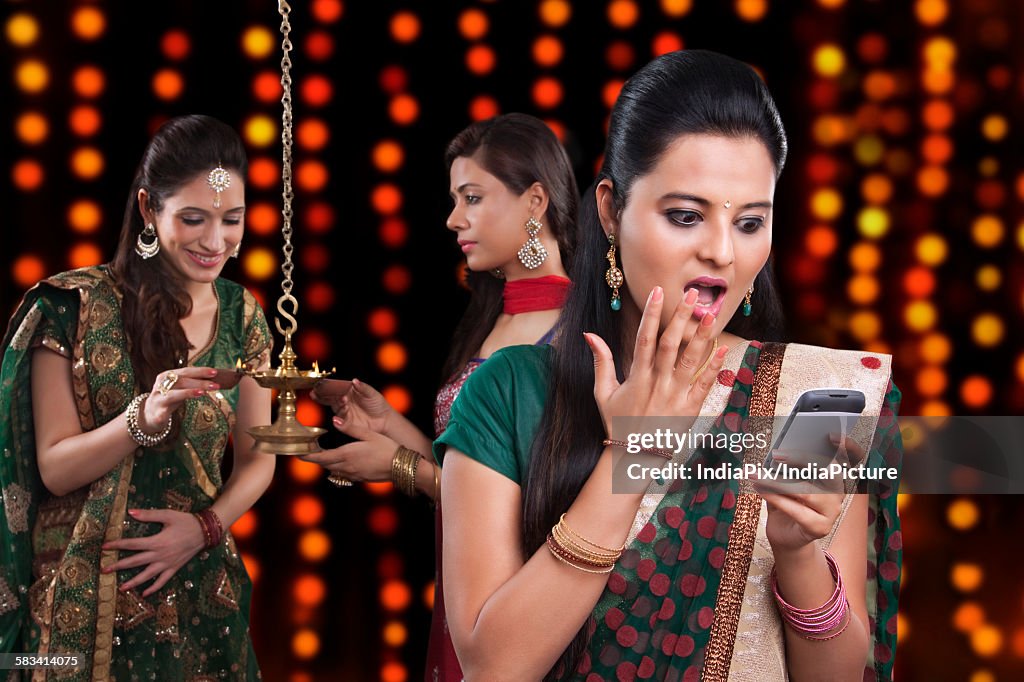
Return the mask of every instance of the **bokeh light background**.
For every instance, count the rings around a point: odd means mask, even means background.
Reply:
[[[582,187],[590,183],[599,159],[609,108],[628,74],[657,54],[683,47],[720,50],[755,65],[776,97],[790,136],[791,156],[777,194],[775,250],[793,340],[892,353],[905,414],[1019,414],[1024,406],[1024,266],[1024,173],[1020,169],[1024,6],[1011,0],[648,0],[505,0],[425,4],[312,0],[293,7],[296,146],[296,290],[302,301],[297,347],[305,365],[314,359],[379,386],[393,405],[428,430],[442,358],[468,294],[460,287],[461,256],[443,225],[449,207],[442,154],[446,140],[472,120],[521,110],[545,118],[567,146]],[[112,255],[134,166],[150,133],[168,116],[197,112],[215,115],[241,130],[250,152],[247,230],[242,257],[226,271],[272,305],[279,294],[280,228],[279,22],[273,2],[6,2],[2,29],[3,73],[0,148],[3,248],[0,307],[8,315],[26,288],[49,273],[104,262]],[[252,629],[266,679],[294,682],[335,679],[399,682],[421,678],[433,587],[432,510],[421,500],[407,500],[386,483],[339,491],[326,484],[318,467],[283,458],[267,495],[233,527],[256,585]],[[1018,564],[1024,506],[1014,497],[968,498],[901,497],[905,554],[897,680],[1020,680],[1024,669],[1024,584]],[[327,415],[304,399],[299,419],[322,424]]]

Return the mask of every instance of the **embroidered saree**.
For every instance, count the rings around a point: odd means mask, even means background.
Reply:
[[[719,483],[672,481],[652,485],[642,500],[622,554],[589,620],[590,643],[576,671],[564,671],[562,678],[592,682],[632,679],[680,681],[787,681],[784,634],[767,579],[774,561],[765,534],[766,506],[758,495],[734,479]],[[701,413],[713,418],[712,432],[728,434],[770,429],[774,415],[787,415],[803,389],[839,386],[857,388],[866,394],[865,416],[849,434],[868,452],[868,466],[899,467],[902,446],[895,418],[900,396],[890,380],[890,356],[807,346],[749,342],[732,348]],[[434,444],[439,459],[449,445],[519,483],[528,470],[529,451],[546,401],[550,350],[522,346],[501,350],[465,384],[445,433]],[[866,578],[871,650],[865,664],[864,680],[891,679],[902,544],[896,507],[896,481],[873,490],[869,498]],[[764,460],[765,451],[699,451],[678,454],[676,461],[715,466]],[[826,549],[842,521],[842,516],[829,535],[817,542]],[[845,496],[844,512],[853,496]]]
[[[98,568],[118,560],[118,550],[101,550],[103,542],[158,533],[162,526],[134,521],[125,511],[132,508],[160,508],[191,512],[211,506],[221,487],[221,461],[234,424],[239,388],[215,391],[187,401],[178,413],[179,433],[174,441],[154,448],[140,448],[91,485],[59,498],[49,493],[41,483],[36,465],[29,362],[32,351],[43,346],[70,359],[75,400],[83,430],[94,429],[119,415],[140,390],[134,376],[121,320],[120,295],[105,266],[65,272],[40,283],[26,294],[6,333],[0,388],[5,411],[0,417],[0,485],[3,495],[0,541],[4,550],[0,576],[0,651],[83,655],[84,665],[76,669],[25,671],[26,679],[124,680],[252,680],[261,677],[248,632],[251,583],[229,531],[218,546],[195,555],[160,591],[142,599],[144,586],[123,594],[116,588],[143,569],[136,568],[103,575]],[[220,303],[213,337],[189,364],[232,368],[238,359],[255,367],[269,357],[271,339],[264,316],[252,295],[236,284],[219,278],[213,286]]]

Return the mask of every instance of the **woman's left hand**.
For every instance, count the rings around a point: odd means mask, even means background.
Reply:
[[[775,553],[800,550],[829,533],[840,515],[846,491],[844,478],[829,478],[816,482],[817,490],[813,492],[786,492],[786,486],[793,483],[771,482],[764,480],[754,482],[753,487],[766,502],[768,511],[766,527],[766,535]],[[864,459],[864,452],[858,443],[848,436],[841,440],[837,433],[832,435],[832,443],[838,447],[835,463],[854,466]],[[772,458],[777,462],[784,462],[788,459],[784,453],[775,453]]]
[[[302,456],[301,459],[318,464],[331,472],[354,482],[374,482],[391,481],[391,467],[394,456],[399,444],[393,439],[359,425],[344,422],[336,416],[332,421],[336,428],[357,441],[336,448]]]
[[[103,544],[103,550],[116,549],[120,551],[134,551],[133,555],[123,558],[102,570],[106,573],[142,566],[146,566],[141,572],[120,586],[121,591],[130,590],[151,579],[156,578],[152,585],[143,592],[142,596],[146,597],[162,588],[180,568],[205,547],[205,538],[199,521],[190,513],[167,509],[141,509],[127,511],[133,519],[140,522],[164,524],[162,530],[153,535],[137,538],[125,538]]]

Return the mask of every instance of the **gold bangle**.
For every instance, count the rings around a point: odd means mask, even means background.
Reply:
[[[576,565],[559,555],[549,543],[548,548],[552,556],[564,564],[579,571],[592,574],[606,574],[612,572],[614,569],[614,565],[606,569],[595,570]]]
[[[614,564],[620,557],[622,553],[595,553],[581,546],[573,541],[559,526],[555,526],[552,530],[552,538],[556,545],[574,559],[577,559],[584,563],[588,563],[604,567]]]
[[[400,445],[396,450],[392,460],[392,481],[399,490],[411,497],[416,495],[416,472],[422,454]]]
[[[598,550],[610,553],[616,553],[620,554],[625,550],[626,546],[625,544],[618,548],[609,548],[599,545],[588,540],[574,531],[566,522],[566,513],[563,513],[560,517],[558,525],[564,526],[568,533],[594,548]]]

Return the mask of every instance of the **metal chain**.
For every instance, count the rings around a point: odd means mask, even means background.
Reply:
[[[279,319],[275,319],[275,324],[280,333],[289,338],[296,330],[299,324],[294,316],[298,310],[298,302],[292,294],[293,283],[292,276],[294,267],[292,262],[293,248],[291,241],[293,229],[292,224],[293,212],[292,203],[294,196],[292,183],[293,116],[292,105],[291,52],[293,47],[290,37],[291,26],[289,20],[290,6],[286,0],[278,0],[278,10],[282,19],[280,29],[282,36],[281,84],[282,88],[282,131],[281,135],[283,151],[282,164],[283,200],[282,217],[282,226],[284,262],[282,266],[283,279],[282,284],[283,294],[278,301],[277,307],[278,313],[290,323],[287,329],[283,329]],[[291,313],[286,310],[283,305],[289,301],[292,305]]]

